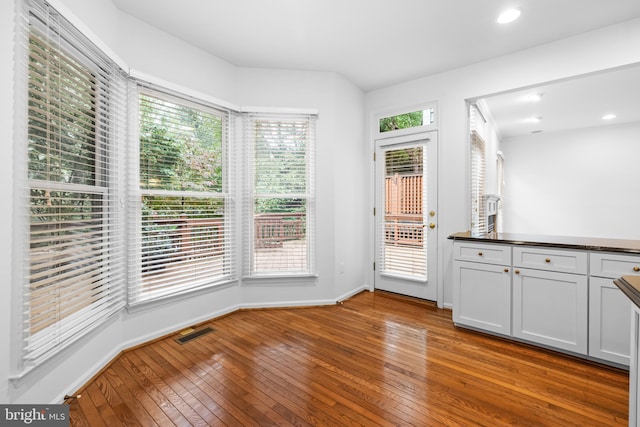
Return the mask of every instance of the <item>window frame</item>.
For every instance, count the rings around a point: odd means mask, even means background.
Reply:
[[[243,252],[243,279],[260,279],[313,278],[317,277],[315,248],[316,238],[315,159],[315,150],[317,113],[267,112],[243,113],[243,133],[245,156],[244,169],[243,202],[244,206],[243,219],[244,229]],[[256,175],[255,158],[256,154],[255,125],[257,121],[269,121],[282,123],[300,121],[306,121],[308,129],[308,134],[305,141],[306,149],[305,173],[306,179],[306,191],[302,193],[297,192],[269,193],[261,197],[256,195],[255,181]],[[306,203],[305,216],[305,257],[306,268],[298,270],[256,269],[255,264],[256,239],[255,234],[255,202],[260,199],[286,199],[288,198],[304,199]]]
[[[504,228],[504,203],[505,181],[505,173],[504,175],[505,167],[505,160],[504,155],[502,151],[498,151],[496,157],[497,185],[497,195],[499,199],[497,203],[497,220],[495,225],[497,233],[502,233]]]
[[[126,107],[126,74],[116,63],[103,53],[59,13],[44,1],[18,2],[15,51],[15,62],[14,215],[14,246],[23,259],[14,264],[13,306],[22,308],[11,315],[13,331],[10,380],[18,380],[111,318],[124,307],[124,271],[121,266],[124,256],[122,212],[117,202],[123,189],[117,168],[124,137],[124,116],[122,112]],[[57,138],[52,136],[49,126],[58,127],[57,133],[70,141],[58,141],[58,161],[75,172],[77,166],[68,166],[75,161],[92,169],[90,182],[72,182],[73,173],[65,178],[30,177],[32,161],[29,156],[35,136],[33,125],[36,114],[31,107],[34,100],[45,105],[37,118],[44,123],[44,147],[48,149]],[[53,192],[83,194],[92,199],[92,195],[100,195],[100,211],[94,214],[94,203],[90,203],[91,220],[73,240],[75,227],[68,227],[73,215],[87,215],[84,204],[74,205],[81,210],[64,213],[63,209],[57,210],[51,221],[32,222],[34,190],[41,190],[49,201]],[[57,64],[74,80],[86,74],[92,81],[88,93],[91,101],[90,129],[85,128],[80,132],[88,132],[89,139],[74,139],[75,133],[68,134],[63,131],[76,122],[73,116],[61,116],[71,110],[86,117],[85,106],[78,106],[76,110],[69,108],[74,104],[63,99],[79,87],[76,82],[68,83],[45,70]],[[31,276],[32,266],[56,265],[67,272],[53,275],[41,286],[53,286],[54,295],[47,291],[48,298],[43,301],[49,321],[34,331],[31,283],[39,276]],[[35,264],[31,252],[33,224],[56,225],[63,233],[54,245],[52,238],[43,241],[59,248],[43,252],[38,261],[45,264]],[[52,89],[59,98],[57,105],[48,102],[48,96],[35,98],[35,72],[41,70],[44,96]],[[77,146],[79,141],[90,142],[91,156],[84,159],[70,149]],[[71,274],[69,268],[81,268],[85,273],[79,276]],[[45,62],[31,62],[40,51]],[[63,289],[74,297],[58,294]],[[95,236],[100,236],[98,244],[92,243]],[[74,160],[62,159],[69,155]],[[49,88],[48,83],[58,80]],[[82,255],[88,250],[91,256]]]
[[[487,232],[486,201],[486,143],[478,133],[474,129],[470,134],[470,215],[470,229],[472,236],[477,236],[482,235]]]
[[[232,145],[235,135],[234,125],[236,114],[233,110],[227,109],[195,97],[137,79],[132,79],[130,86],[130,150],[128,157],[130,178],[128,183],[129,187],[129,267],[129,283],[127,293],[127,310],[133,311],[151,304],[188,295],[237,281],[237,250],[235,242],[237,233],[236,220],[235,170]],[[142,258],[143,254],[142,243],[143,239],[142,226],[142,198],[146,196],[188,197],[200,199],[219,198],[224,199],[223,230],[224,273],[215,279],[205,278],[190,284],[169,286],[141,297],[140,290],[144,268]],[[143,189],[141,185],[140,126],[139,102],[141,96],[147,96],[209,114],[221,115],[223,123],[221,146],[222,168],[222,188],[220,192],[210,191],[162,190]]]
[[[438,103],[434,101],[406,107],[403,107],[390,109],[376,112],[372,120],[373,126],[372,132],[374,140],[377,140],[414,134],[428,132],[434,130],[438,130],[439,113],[438,108]],[[380,121],[386,118],[394,117],[419,111],[424,111],[432,109],[433,119],[432,123],[400,129],[392,130],[380,132]]]

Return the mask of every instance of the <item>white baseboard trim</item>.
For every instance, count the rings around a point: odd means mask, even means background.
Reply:
[[[265,303],[254,303],[242,304],[238,307],[241,309],[257,309],[272,308],[305,307],[320,306],[335,305],[337,300],[307,300],[305,301],[280,301]]]
[[[337,301],[340,302],[344,301],[354,296],[355,295],[360,293],[364,291],[371,291],[370,287],[366,285],[362,285],[361,287],[357,288],[346,293],[342,295],[337,298]]]
[[[77,379],[70,384],[65,392],[61,392],[51,404],[58,404],[64,401],[64,397],[69,393],[75,393],[105,367],[109,365],[122,351],[120,348],[114,348],[112,351],[106,354],[90,368],[88,372],[80,378]]]
[[[136,338],[123,343],[121,346],[121,352],[129,349],[178,332],[184,329],[200,323],[206,322],[237,311],[241,306],[235,305],[181,322],[173,325]]]

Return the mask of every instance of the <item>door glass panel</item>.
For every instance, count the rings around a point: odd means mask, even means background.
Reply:
[[[422,145],[413,147],[396,149],[385,151],[384,160],[384,217],[380,253],[381,273],[418,280],[427,280],[426,255],[426,234],[424,228],[424,208],[426,204],[426,170],[426,151]]]

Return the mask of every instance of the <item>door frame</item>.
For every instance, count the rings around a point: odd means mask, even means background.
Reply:
[[[421,139],[417,134],[422,134],[439,129],[440,115],[437,100],[398,108],[370,111],[367,142],[369,156],[369,175],[371,183],[369,187],[370,214],[369,219],[369,265],[367,277],[368,289],[372,293],[375,289],[375,274],[374,267],[377,255],[376,248],[376,219],[374,215],[374,211],[376,204],[376,163],[375,159],[376,141],[401,136],[411,135],[415,139]],[[379,122],[382,118],[418,110],[425,110],[434,107],[435,119],[431,125],[380,133],[379,128]],[[436,302],[438,308],[444,308],[443,254],[443,248],[441,232],[441,221],[439,221],[433,233],[437,243],[437,268],[435,280],[436,284]],[[438,205],[441,206],[440,200],[441,188],[441,160],[442,152],[441,148],[442,140],[440,133],[438,131],[436,164],[438,168],[436,181],[437,197]],[[438,211],[438,217],[442,219],[442,214]]]

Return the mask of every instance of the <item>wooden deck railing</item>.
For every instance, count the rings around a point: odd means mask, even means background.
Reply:
[[[405,214],[421,214],[423,211],[423,177],[421,174],[409,175],[402,175],[396,174],[391,176],[387,176],[385,180],[385,212],[392,215]]]
[[[192,259],[209,257],[223,254],[224,222],[223,218],[191,219],[193,218],[164,219],[160,218],[152,222],[148,222],[145,226],[151,229],[145,232],[145,240],[143,244],[142,261],[143,271],[152,271],[158,266],[170,261]]]
[[[412,246],[423,246],[424,240],[424,227],[422,215],[385,215],[385,244]]]
[[[278,214],[270,213],[268,214],[257,214],[254,219],[254,236],[256,248],[280,248],[285,241],[305,239],[306,233],[306,213],[288,213]]]
[[[158,219],[147,224],[153,231],[146,234],[147,238],[148,250],[143,247],[143,256],[142,263],[144,271],[153,271],[155,267],[171,260],[180,260],[200,258],[224,254],[224,222],[223,218],[205,219],[185,219]],[[254,231],[255,245],[256,249],[273,248],[281,248],[286,241],[301,240],[306,237],[306,213],[279,213],[277,214],[259,214],[255,216],[254,223],[255,227]]]
[[[413,246],[422,246],[424,242],[423,207],[423,178],[422,174],[408,175],[402,175],[396,174],[392,176],[387,176],[385,182],[385,244]]]

